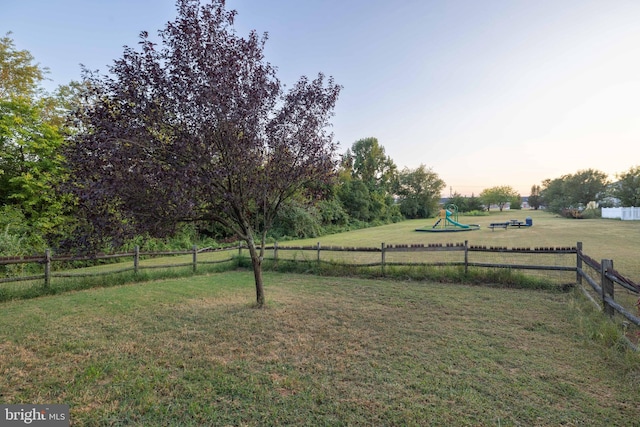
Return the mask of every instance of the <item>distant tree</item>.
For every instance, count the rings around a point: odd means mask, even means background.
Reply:
[[[592,201],[598,202],[601,199],[606,197],[606,193],[609,182],[606,174],[596,170],[588,169],[579,171],[574,174],[569,174],[552,180],[550,179],[543,181],[543,187],[541,191],[542,200],[548,210],[558,213],[562,213],[569,210],[574,217]]]
[[[622,173],[616,175],[618,180],[613,187],[613,196],[619,199],[622,206],[631,207],[636,207],[640,206],[640,166],[636,166]]]
[[[483,202],[489,211],[491,205],[497,205],[500,211],[502,211],[506,205],[506,204],[512,202],[516,198],[520,196],[512,187],[508,186],[498,186],[483,190],[480,195],[480,198]]]
[[[439,178],[438,175],[429,168],[422,164],[414,170],[405,168],[400,172],[398,180],[398,187],[396,193],[399,197],[400,209],[403,215],[408,218],[427,218],[436,212],[438,207],[441,192],[445,185],[444,181]]]
[[[607,174],[597,170],[591,169],[581,170],[572,175],[568,175],[565,180],[565,190],[568,194],[572,205],[578,207],[585,207],[590,201],[599,201],[604,195],[609,182]]]
[[[224,0],[217,0],[201,5],[199,0],[177,0],[178,17],[159,32],[160,45],[153,43],[146,32],[141,32],[140,49],[125,48],[123,56],[110,67],[110,76],[100,76],[86,71],[84,77],[89,96],[75,117],[78,131],[66,151],[71,174],[70,190],[77,196],[88,225],[86,236],[96,243],[108,242],[116,246],[128,237],[143,233],[158,237],[172,234],[179,223],[197,221],[216,222],[233,231],[248,247],[254,271],[257,306],[263,306],[265,301],[262,272],[266,236],[285,201],[318,188],[318,183],[327,182],[335,172],[335,145],[326,131],[341,87],[320,74],[313,81],[303,77],[286,93],[276,75],[276,69],[263,59],[266,36],[259,37],[254,30],[245,38],[238,36],[232,27],[236,12],[225,10]]]
[[[521,210],[522,208],[522,202],[521,197],[518,196],[513,198],[512,199],[510,202],[510,209],[515,210]]]
[[[346,212],[353,218],[365,222],[372,220],[371,203],[371,198],[368,187],[364,183],[363,181],[355,179],[348,179],[343,181],[338,190],[338,196]]]
[[[459,193],[455,192],[448,198],[447,203],[455,204],[458,208],[459,212],[467,212],[470,210],[468,206],[468,198],[463,196]]]
[[[359,140],[355,142],[345,155],[346,162],[351,165],[352,175],[354,178],[362,180],[371,192],[375,192],[381,190],[385,192],[391,192],[393,184],[397,177],[397,167],[391,158],[385,154],[385,148],[381,146],[376,138],[371,137]]]
[[[340,179],[342,188],[337,192],[346,210],[352,217],[366,222],[379,221],[386,222],[402,216],[394,201],[393,194],[397,181],[397,167],[391,158],[385,154],[385,151],[376,138],[365,138],[355,142],[342,157]]]
[[[570,199],[568,193],[565,191],[564,178],[557,178],[555,179],[545,179],[542,183],[542,188],[540,194],[541,201],[550,212],[559,213],[571,205]]]
[[[467,198],[466,202],[468,211],[482,211],[483,209],[483,204],[481,199],[477,197],[472,193],[472,195],[471,196]]]
[[[529,206],[537,210],[539,209],[542,203],[541,192],[541,187],[537,185],[533,185],[531,188],[531,191],[529,196],[528,201]]]

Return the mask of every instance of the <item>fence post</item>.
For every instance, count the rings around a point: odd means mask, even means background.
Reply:
[[[46,249],[45,252],[45,256],[44,277],[44,286],[45,288],[49,288],[50,284],[51,268],[51,254],[50,249]]]
[[[614,300],[614,283],[609,279],[606,276],[607,271],[613,270],[613,260],[603,259],[601,263],[601,280],[603,309],[603,311],[611,317],[613,317],[615,312],[614,308],[605,302],[605,296],[609,296]]]
[[[384,276],[385,272],[386,254],[386,246],[384,242],[382,242],[381,245],[381,265],[382,273]]]
[[[583,264],[582,259],[582,242],[577,242],[576,267],[577,267],[576,276],[576,280],[578,285],[582,285],[582,275],[580,272],[582,268]]]
[[[193,265],[192,267],[194,274],[197,270],[197,245],[193,245],[192,249],[193,253]]]
[[[274,264],[277,268],[278,258],[278,245],[277,241],[275,242],[274,243]]]
[[[319,241],[317,244],[317,262],[319,265],[320,261],[320,255],[321,245]]]
[[[242,241],[239,241],[238,244],[238,257],[240,258],[242,254]]]
[[[464,272],[466,276],[468,273],[468,240],[465,240],[464,245]]]
[[[134,249],[134,274],[138,275],[139,267],[140,249],[138,245],[136,245]]]

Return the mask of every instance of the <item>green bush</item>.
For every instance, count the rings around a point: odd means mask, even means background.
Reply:
[[[343,226],[348,223],[349,217],[339,201],[340,200],[334,199],[320,201],[317,206],[317,212],[319,213],[322,225],[324,227],[335,225],[339,226]]]
[[[136,245],[142,251],[156,252],[163,251],[174,251],[189,250],[195,245],[199,248],[209,247],[214,248],[222,247],[217,241],[203,233],[199,233],[197,227],[192,224],[183,224],[175,235],[167,238],[154,238],[147,236],[138,236],[128,242],[120,249],[125,252],[133,252]]]
[[[321,235],[321,225],[318,219],[319,216],[314,208],[308,208],[294,202],[290,202],[283,205],[274,223],[270,236],[278,240],[284,240],[288,237],[301,238],[315,237]]]
[[[0,256],[21,256],[39,254],[44,254],[46,247],[45,240],[39,232],[35,228],[26,226],[27,222],[23,213],[18,207],[6,205],[0,208]],[[38,271],[40,266],[32,264],[11,264],[11,265],[0,265],[0,274],[13,276]]]
[[[586,209],[582,211],[581,216],[584,219],[592,219],[601,218],[601,210],[600,208],[596,208],[594,209]]]

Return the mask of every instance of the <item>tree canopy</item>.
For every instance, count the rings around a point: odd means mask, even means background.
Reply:
[[[110,75],[102,76],[85,72],[88,95],[76,116],[76,127],[80,130],[66,152],[72,179],[70,188],[79,199],[91,233],[117,243],[127,236],[143,233],[159,236],[170,234],[181,220],[217,222],[232,230],[248,245],[254,269],[257,303],[260,307],[264,302],[261,266],[266,234],[283,202],[330,179],[335,170],[335,145],[327,129],[341,87],[322,74],[311,80],[303,76],[286,93],[276,74],[276,69],[264,59],[263,51],[268,35],[259,36],[254,30],[246,37],[238,36],[233,27],[235,11],[227,11],[223,0],[201,5],[198,0],[178,0],[178,17],[157,34],[161,43],[155,44],[146,31],[140,34],[139,50],[128,47],[110,68]]]
[[[56,99],[47,95],[40,85],[48,71],[36,63],[29,51],[17,49],[9,34],[0,39],[0,205],[3,217],[0,221],[0,227],[16,226],[8,222],[17,218],[30,228],[31,234],[48,233],[61,223],[62,201],[55,192],[55,186],[63,176],[62,159],[60,155],[60,148],[63,141],[61,131],[63,121],[57,107]]]
[[[397,167],[391,158],[386,154],[383,146],[378,142],[377,138],[370,137],[356,141],[344,156],[344,162],[351,171],[352,177],[359,179],[367,186],[370,191],[375,191],[381,189],[388,191],[391,189],[397,174]]]
[[[387,222],[395,220],[401,216],[400,212],[393,199],[393,192],[396,186],[398,174],[397,167],[391,158],[385,153],[385,149],[376,138],[370,137],[355,141],[342,157],[340,179],[338,195],[349,215],[358,220],[366,222],[379,221]]]
[[[492,205],[497,205],[500,211],[502,211],[506,205],[506,204],[511,202],[515,199],[520,197],[516,190],[509,186],[497,186],[483,190],[479,196],[487,208],[488,211]]]
[[[560,213],[566,210],[574,211],[578,211],[586,207],[589,202],[594,201],[598,201],[606,196],[606,190],[609,183],[607,175],[600,171],[592,169],[581,170],[573,174],[564,175],[559,178],[543,180],[543,187],[540,194],[545,205],[552,212]]]
[[[399,197],[400,209],[403,215],[408,218],[427,218],[437,212],[441,192],[445,184],[434,171],[424,165],[422,165],[412,170],[405,167],[399,174],[397,191],[396,192]]]
[[[619,199],[622,206],[631,207],[635,207],[640,206],[640,166],[635,166],[624,172],[617,174],[618,181],[614,185],[613,195]]]
[[[48,69],[42,67],[38,64],[34,63],[35,59],[29,51],[25,50],[17,50],[10,32],[0,39],[0,99],[32,98],[42,92],[40,85],[48,71]]]
[[[528,200],[528,204],[537,211],[541,206],[542,204],[541,190],[541,187],[538,185],[534,185],[531,187],[531,191]]]

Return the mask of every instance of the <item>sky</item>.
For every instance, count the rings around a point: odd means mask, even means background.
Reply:
[[[612,180],[640,163],[640,0],[511,0],[226,0],[227,8],[237,10],[235,28],[240,36],[252,30],[269,34],[265,49],[266,60],[277,67],[280,80],[291,88],[302,75],[314,78],[320,71],[344,87],[336,106],[332,129],[342,154],[359,139],[375,137],[400,170],[424,165],[434,171],[447,184],[443,194],[479,195],[486,188],[507,185],[527,197],[533,185],[590,168],[607,173]],[[136,47],[141,30],[154,34],[176,16],[175,0],[0,0],[0,34],[10,32],[17,48],[29,50],[39,64],[50,69],[48,90],[81,78],[81,65],[107,74],[109,65],[122,56],[124,45]]]

